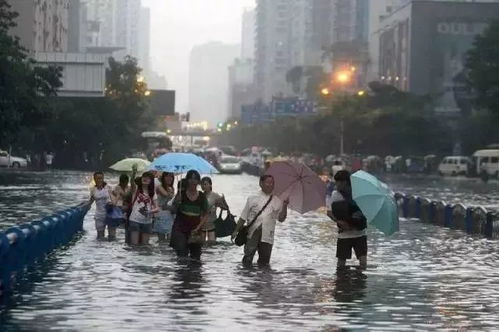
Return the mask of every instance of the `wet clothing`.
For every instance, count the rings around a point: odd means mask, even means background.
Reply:
[[[128,225],[128,231],[133,232],[137,232],[149,234],[152,233],[152,224],[147,224],[130,221]]]
[[[361,211],[356,205],[352,206],[350,202],[345,199],[343,194],[338,191],[334,191],[331,197],[331,208],[332,214],[335,220],[340,220],[345,221],[355,227],[355,226],[363,221],[365,224],[365,218]],[[338,239],[354,238],[359,237],[366,236],[366,229],[356,229],[344,230],[339,227]]]
[[[130,215],[129,220],[140,224],[152,224],[152,220],[153,222],[151,211],[155,208],[155,204],[154,199],[149,196],[148,194],[136,191],[133,201],[132,211]]]
[[[215,225],[214,223],[217,218],[217,214],[216,213],[217,209],[216,202],[222,198],[222,196],[217,193],[213,192],[209,192],[211,193],[205,194],[208,204],[208,217],[207,222],[203,225],[202,230],[205,231],[215,231]]]
[[[204,193],[198,191],[198,196],[195,201],[191,201],[187,196],[186,192],[182,192],[181,197],[181,201],[177,208],[175,219],[173,226],[170,245],[176,250],[178,256],[183,257],[190,255],[191,258],[199,260],[201,256],[201,243],[189,243],[189,239],[193,230],[200,225],[201,219],[208,211],[208,202]]]
[[[202,245],[199,243],[189,243],[190,233],[185,233],[174,231],[171,238],[171,243],[179,257],[185,257],[189,256],[193,259],[200,260],[202,251]]]
[[[106,185],[100,189],[95,186],[91,188],[90,192],[90,196],[91,200],[95,201],[96,208],[94,216],[96,230],[100,232],[105,230],[106,224],[105,222],[107,213],[106,209],[106,205],[111,202],[111,195],[110,186]]]
[[[248,234],[248,238],[252,237],[254,232],[259,228],[262,228],[262,232],[261,241],[272,245],[274,241],[274,235],[276,223],[280,212],[282,210],[283,204],[279,197],[273,196],[271,201],[250,228]],[[265,205],[271,196],[266,194],[262,190],[257,194],[249,197],[243,210],[240,217],[249,224],[258,213]]]
[[[172,210],[171,201],[174,196],[174,192],[173,188],[164,189],[168,192],[168,196],[162,195],[159,191],[157,194],[158,197],[157,200],[160,211],[156,216],[153,227],[153,232],[160,234],[170,234],[172,230],[174,217],[171,210]]]
[[[358,259],[363,256],[367,256],[367,236],[360,236],[362,237],[348,238],[339,238],[337,242],[337,248],[336,257],[340,259],[351,259],[352,249],[354,250],[355,254]]]
[[[189,233],[193,230],[199,225],[201,221],[201,217],[208,212],[208,202],[204,193],[198,191],[198,196],[196,200],[192,201],[188,198],[186,193],[183,191],[180,205],[178,206],[175,220],[174,225],[174,229],[185,233]]]
[[[258,259],[257,263],[260,265],[269,265],[270,261],[273,245],[261,241],[262,235],[262,228],[259,228],[254,232],[252,237],[248,238],[247,242],[244,247],[243,265],[250,265],[253,263],[253,259],[256,252],[258,252]]]

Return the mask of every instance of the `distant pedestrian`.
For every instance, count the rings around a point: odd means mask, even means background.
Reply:
[[[186,175],[185,180],[180,182],[179,189],[174,201],[174,206],[176,213],[171,238],[171,246],[176,250],[178,257],[185,257],[189,256],[194,260],[199,261],[201,257],[202,247],[202,228],[208,217],[208,202],[204,193],[197,190],[201,179],[199,173],[194,170],[190,170]]]
[[[95,226],[97,233],[97,239],[101,240],[105,238],[106,220],[107,212],[106,207],[111,201],[111,189],[104,180],[104,176],[103,172],[94,172],[93,179],[96,185],[90,189],[90,204],[95,203],[96,207],[94,215]]]
[[[52,167],[53,162],[54,158],[54,154],[53,156],[52,152],[50,152],[45,155],[45,161],[47,168],[47,169],[51,169]]]
[[[156,189],[157,199],[159,211],[154,222],[153,230],[158,236],[158,243],[166,243],[172,231],[173,221],[173,217],[171,201],[175,196],[174,184],[175,178],[174,173],[162,172],[159,185]]]
[[[130,231],[130,243],[133,245],[145,245],[149,244],[149,238],[152,231],[153,215],[159,211],[155,198],[154,176],[151,172],[147,172],[142,175],[140,184],[136,189],[133,198],[129,220],[128,230]]]
[[[367,252],[366,219],[362,212],[355,202],[352,198],[352,190],[351,185],[350,174],[347,170],[343,170],[336,173],[334,177],[336,185],[336,190],[332,193],[331,202],[331,211],[330,217],[337,222],[338,228],[337,250],[336,254],[337,260],[337,266],[340,268],[346,266],[346,260],[351,258],[352,250],[353,249],[360,264],[360,268],[366,268],[367,264]]]
[[[274,236],[276,221],[283,222],[287,219],[287,209],[289,202],[288,200],[284,201],[273,195],[274,187],[274,178],[270,175],[262,175],[259,182],[261,191],[255,195],[249,197],[242,212],[235,231],[232,236],[234,240],[245,223],[249,226],[247,240],[244,249],[243,265],[248,266],[252,265],[254,256],[257,251],[259,256],[258,261],[258,265],[263,266],[269,265],[274,241]]]
[[[215,221],[217,218],[217,207],[223,210],[227,210],[229,209],[224,197],[213,191],[212,179],[209,177],[204,177],[201,181],[201,186],[208,202],[208,215],[206,223],[202,226],[203,236],[203,240],[204,240],[211,244],[216,242]]]

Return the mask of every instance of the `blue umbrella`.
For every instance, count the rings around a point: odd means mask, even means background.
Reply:
[[[190,153],[167,153],[155,159],[150,166],[149,170],[154,170],[159,171],[177,173],[185,173],[190,170],[195,170],[203,174],[213,174],[218,173],[217,169],[211,165],[208,161],[194,154]]]
[[[399,225],[398,208],[392,192],[385,183],[382,182],[372,175],[363,171],[358,171],[351,176],[352,192],[352,196],[355,201],[366,217],[369,224],[371,224],[386,235],[391,235],[399,230]]]

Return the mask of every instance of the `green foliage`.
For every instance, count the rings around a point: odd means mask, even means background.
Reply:
[[[45,68],[37,67],[35,62],[27,57],[27,52],[20,46],[18,38],[8,35],[9,29],[15,26],[14,18],[18,15],[10,10],[10,6],[6,0],[0,0],[0,148],[15,142],[22,127],[26,127],[42,125],[50,116],[50,111],[47,102],[47,97],[56,96],[56,89],[61,86],[60,78],[61,73],[59,68],[51,67]]]
[[[475,103],[478,107],[486,109],[491,111],[499,117],[499,20],[494,20],[480,37],[479,35],[474,42],[473,48],[469,50],[466,61],[467,79],[469,86],[473,89],[476,94],[475,99]]]
[[[324,156],[333,153],[338,154],[340,141],[340,122],[344,121],[345,152],[350,153],[375,154],[382,155],[422,155],[432,153],[448,153],[452,146],[448,128],[441,124],[428,106],[429,101],[428,97],[420,97],[399,91],[394,88],[374,83],[370,94],[361,97],[347,95],[333,97],[324,111],[314,116],[299,118],[283,118],[278,121],[259,126],[237,128],[223,137],[223,142],[235,144],[240,148],[256,145],[271,147],[275,151],[289,153],[301,151],[315,153]]]
[[[106,97],[94,98],[53,98],[50,103],[51,119],[42,127],[29,127],[29,130],[22,130],[20,143],[29,150],[38,152],[47,151],[53,151],[56,155],[57,166],[75,168],[106,168],[117,160],[127,156],[132,150],[145,151],[144,141],[140,137],[141,132],[156,129],[153,116],[147,112],[147,85],[139,78],[141,71],[135,58],[127,57],[122,63],[111,58],[109,62],[109,69],[106,74]]]

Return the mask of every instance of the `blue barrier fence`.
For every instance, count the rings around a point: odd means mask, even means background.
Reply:
[[[54,249],[70,242],[77,233],[83,230],[83,220],[90,207],[89,203],[83,203],[77,206],[58,213],[52,216],[28,223],[8,228],[0,233],[0,296],[11,291],[15,281],[23,272],[28,267]]]
[[[434,201],[420,197],[396,192],[395,196],[400,208],[401,216],[408,219],[416,219],[440,226],[464,231],[469,234],[480,234],[489,238],[499,238],[499,224],[496,217],[496,213],[489,211],[484,207],[480,206],[469,207],[462,204],[448,204],[443,201]]]

